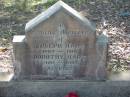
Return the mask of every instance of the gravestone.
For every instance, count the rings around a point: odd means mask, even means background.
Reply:
[[[15,69],[14,79],[19,81],[4,82],[0,82],[0,96],[5,97],[53,97],[71,97],[76,95],[79,97],[110,97],[114,95],[114,97],[128,97],[130,90],[130,82],[124,81],[126,82],[118,81],[119,82],[113,81],[103,81],[107,79],[106,67],[107,57],[107,45],[108,41],[107,36],[105,31],[100,35],[96,36],[96,29],[91,23],[91,22],[76,11],[63,2],[59,1],[44,12],[39,15],[27,23],[25,29],[25,35],[15,35],[13,39],[13,47],[15,59],[14,65]],[[69,96],[70,93],[74,95]]]
[[[81,15],[76,11],[72,8],[63,2],[62,1],[58,1],[58,2],[42,13],[27,23],[25,29],[25,35],[15,35],[13,40],[13,44],[15,59],[15,63],[17,68],[16,71],[17,79],[23,79],[44,80],[49,80],[47,79],[54,80],[69,80],[67,79],[76,80],[86,80],[90,81],[101,80],[106,80],[107,76],[106,69],[107,44],[108,41],[106,36],[103,34],[96,36],[96,28],[92,25],[90,21]],[[18,67],[17,65],[16,63],[18,63]]]

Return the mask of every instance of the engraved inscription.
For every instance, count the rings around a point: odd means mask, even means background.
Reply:
[[[68,32],[65,30],[65,26],[62,24],[60,24],[57,28],[57,32],[41,32],[41,34],[38,39],[37,37],[36,39],[34,36],[33,45],[32,63],[37,67],[43,70],[40,71],[42,72],[36,71],[36,73],[42,73],[47,77],[73,77],[74,73],[76,67],[81,67],[79,66],[84,63],[82,62],[87,59],[86,58],[87,56],[82,54],[85,50],[85,44],[75,43],[68,41],[68,36],[73,36],[84,37],[86,36],[87,38],[87,34],[85,32],[79,33],[81,32]],[[87,64],[86,62],[85,64]]]

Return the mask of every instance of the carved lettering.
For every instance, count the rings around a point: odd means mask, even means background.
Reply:
[[[73,74],[73,70],[75,66],[80,65],[82,58],[80,54],[79,55],[80,50],[85,46],[82,44],[76,44],[69,42],[67,42],[67,36],[72,35],[80,37],[86,35],[86,32],[73,32],[75,31],[70,32],[66,32],[63,24],[60,24],[58,28],[57,29],[58,31],[54,33],[52,32],[41,32],[41,36],[38,37],[40,38],[34,38],[33,45],[34,43],[34,49],[38,50],[36,51],[38,52],[33,55],[34,64],[38,63],[41,64],[43,69],[46,69],[47,73],[48,76],[55,75],[55,74],[67,76],[72,76]],[[44,36],[51,36],[47,39],[46,37],[44,39]],[[47,40],[48,41],[46,43],[45,40]],[[51,37],[53,34],[53,38]],[[44,42],[40,41],[43,40]],[[51,38],[53,39],[50,39]]]

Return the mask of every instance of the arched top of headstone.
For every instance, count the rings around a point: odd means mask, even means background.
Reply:
[[[39,25],[41,23],[48,19],[57,12],[61,10],[65,11],[66,12],[70,15],[74,17],[75,17],[75,19],[79,21],[84,25],[87,27],[85,28],[90,28],[90,30],[95,31],[95,28],[88,19],[87,19],[78,12],[66,4],[62,1],[59,1],[45,11],[43,12],[39,15],[33,19],[31,20],[27,23],[25,28],[25,32],[28,32]]]

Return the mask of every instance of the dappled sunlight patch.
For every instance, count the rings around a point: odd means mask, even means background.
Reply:
[[[130,71],[121,71],[123,72],[113,73],[109,76],[109,80],[118,81],[130,81]]]
[[[0,82],[3,81],[1,82],[5,81],[9,81],[8,82],[13,78],[14,74],[12,73],[2,72],[4,73],[0,73]]]
[[[8,46],[10,47],[0,47],[0,81],[10,81],[13,77],[14,73],[13,75],[14,71],[14,68],[12,64],[12,46]]]

